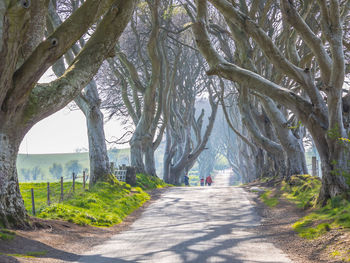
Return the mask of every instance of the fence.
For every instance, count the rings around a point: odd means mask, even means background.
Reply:
[[[71,179],[61,177],[60,182],[52,182],[54,183],[47,182],[46,187],[40,187],[41,185],[35,188],[34,187],[30,188],[31,209],[33,215],[36,215],[36,204],[35,206],[36,196],[40,201],[40,203],[45,203],[49,206],[54,203],[58,203],[63,201],[63,200],[67,199],[75,193],[77,189],[77,185],[76,183],[78,179],[82,179],[82,183],[79,182],[81,191],[85,191],[87,185],[86,183],[89,177],[84,171],[82,176],[78,176],[74,173],[72,173],[72,177]],[[43,199],[43,189],[46,193],[45,194],[46,203]],[[21,191],[23,196],[25,197],[27,193],[26,191]],[[23,198],[26,200],[27,198]],[[66,181],[63,180],[66,179]]]
[[[110,166],[112,173],[118,180],[119,181],[125,182],[126,180],[126,175],[127,173],[126,166],[124,163],[123,165],[118,168],[120,169],[115,169],[113,161],[112,163],[111,161]]]
[[[25,200],[31,200],[31,206],[32,214],[36,216],[36,198],[40,200],[40,204],[46,204],[49,206],[54,203],[58,203],[64,200],[69,198],[72,194],[76,192],[77,183],[76,185],[77,179],[82,179],[82,183],[80,189],[82,192],[86,190],[86,183],[89,177],[84,171],[82,176],[78,176],[73,172],[71,178],[65,178],[61,177],[60,182],[47,183],[46,185],[40,184],[40,186],[24,191],[20,190]],[[120,181],[125,182],[126,178],[127,171],[125,165],[118,167],[121,169],[115,169],[113,163],[111,163],[111,170],[113,175]],[[30,194],[30,197],[25,198],[27,194]],[[45,201],[43,195],[45,195]],[[45,191],[45,194],[42,192]]]

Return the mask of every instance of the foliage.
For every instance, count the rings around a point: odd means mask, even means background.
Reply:
[[[42,172],[35,182],[51,182],[58,181],[59,177],[53,176],[50,170],[54,165],[65,167],[68,162],[72,160],[76,160],[80,163],[84,170],[88,170],[89,165],[89,156],[87,152],[83,153],[73,153],[51,154],[19,154],[17,160],[17,165],[19,177],[19,182],[34,182],[31,176],[31,172],[34,167],[40,167]],[[111,162],[115,162],[116,166],[123,164],[123,163],[128,164],[129,149],[112,149],[108,151],[108,155]],[[71,174],[69,174],[69,179],[71,179]]]
[[[40,167],[39,166],[35,166],[32,170],[32,172],[31,170],[33,180],[35,181],[39,179],[39,177],[38,179],[39,175],[42,175],[42,171]]]
[[[68,176],[69,175],[73,173],[77,175],[77,174],[82,172],[83,167],[82,166],[79,162],[78,160],[72,160],[67,163],[66,162],[65,168],[67,172]]]
[[[30,171],[37,166],[41,169],[43,177],[36,180],[36,182],[44,181],[49,182],[57,181],[57,178],[51,175],[50,170],[54,163],[63,167],[71,160],[78,160],[81,165],[85,168],[89,167],[89,158],[88,153],[66,153],[62,154],[18,154],[17,161],[17,166],[19,173],[19,178],[20,182],[29,181],[33,181],[33,179],[29,180],[25,180],[25,174],[22,173],[29,169]],[[21,170],[25,168],[27,170]]]
[[[266,205],[270,207],[274,207],[279,203],[278,198],[279,197],[274,196],[273,192],[270,190],[266,191],[260,196],[261,199]]]
[[[220,154],[219,155],[219,156],[216,161],[215,164],[214,169],[217,170],[222,170],[230,168],[230,165],[227,159],[224,155]]]
[[[155,176],[150,176],[142,174],[137,174],[136,177],[136,185],[141,188],[145,190],[148,190],[158,188],[162,188],[170,185],[165,183],[164,181],[159,178]]]
[[[50,173],[52,174],[54,178],[59,179],[62,175],[63,169],[61,164],[54,163],[52,166],[52,167],[49,168]]]

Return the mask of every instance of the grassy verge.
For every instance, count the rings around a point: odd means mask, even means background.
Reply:
[[[60,189],[59,183],[51,183],[51,192],[52,198],[57,202],[48,206],[46,203],[47,193],[45,188],[47,184],[30,184],[26,183],[20,184],[21,191],[23,196],[25,205],[28,211],[31,211],[31,201],[30,188],[34,188],[36,203],[37,217],[48,219],[58,219],[68,221],[80,225],[104,226],[105,227],[120,223],[124,218],[138,208],[151,197],[143,190],[149,190],[154,188],[158,188],[166,186],[164,182],[158,178],[137,174],[137,187],[132,188],[128,184],[115,180],[113,184],[101,182],[97,183],[92,189],[83,191],[82,184],[77,183],[75,192],[70,192],[69,198],[58,204]],[[70,189],[69,182],[65,188]]]
[[[325,207],[318,207],[316,203],[318,194],[321,186],[321,181],[319,178],[308,175],[296,175],[291,177],[291,180],[287,182],[283,181],[278,188],[273,191],[270,190],[263,193],[260,197],[263,202],[272,208],[278,204],[278,197],[280,196],[295,204],[299,207],[305,209],[311,208],[310,213],[293,224],[293,229],[302,237],[309,239],[314,239],[320,237],[325,233],[333,229],[350,229],[350,202],[340,198],[332,198]]]
[[[37,258],[35,257],[45,256],[47,253],[47,251],[36,251],[34,252],[28,252],[24,254],[10,254],[0,253],[0,255],[4,255],[12,257],[16,257],[29,258]]]
[[[260,196],[261,201],[265,203],[267,206],[271,207],[275,207],[279,202],[278,197],[274,195],[274,193],[270,190],[266,191]]]
[[[15,233],[9,230],[5,229],[0,229],[0,240],[8,241],[9,240],[13,240],[15,236]]]
[[[157,188],[161,188],[169,186],[172,186],[168,184],[167,184],[162,180],[155,176],[148,176],[141,174],[137,174],[136,177],[137,178],[136,182],[137,186],[144,190],[151,190]]]

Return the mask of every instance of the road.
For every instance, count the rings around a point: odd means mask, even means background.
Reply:
[[[93,249],[80,258],[79,262],[92,263],[110,263],[143,262],[166,263],[190,263],[223,262],[231,263],[240,262],[276,262],[283,263],[292,262],[278,249],[271,243],[267,242],[264,236],[257,234],[254,230],[258,225],[260,220],[249,201],[246,193],[243,189],[234,187],[214,185],[210,187],[178,187],[169,189],[161,198],[149,206],[140,219],[134,222],[130,230],[118,234],[108,241]],[[226,175],[221,178],[218,174],[215,180],[227,180]]]

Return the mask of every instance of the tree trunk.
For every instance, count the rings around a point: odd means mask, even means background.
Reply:
[[[287,173],[286,178],[288,179],[290,176],[298,174],[307,174],[308,172],[306,164],[305,155],[303,150],[301,149],[296,149],[293,151],[286,152],[287,158],[286,157],[287,165]],[[298,145],[293,145],[296,146]]]
[[[86,118],[89,145],[89,149],[90,171],[89,187],[91,187],[99,180],[103,180],[110,173],[109,160],[107,152],[104,129],[103,119],[103,115],[100,109],[100,101],[98,95],[97,88],[94,82],[90,82],[85,89],[85,94],[78,96],[75,101],[84,114]]]
[[[153,138],[147,138],[145,144],[145,146],[143,150],[145,158],[145,171],[147,175],[156,176],[155,160],[154,155],[153,142]]]
[[[163,181],[167,183],[170,183],[170,168],[172,156],[171,149],[171,139],[170,130],[169,126],[167,126],[165,136],[166,134],[166,142],[164,154],[163,159]]]
[[[131,166],[135,167],[137,173],[144,173],[145,171],[143,161],[142,141],[142,138],[138,138],[140,137],[136,135],[138,134],[135,132],[132,137],[131,141],[130,142],[130,150]]]
[[[2,127],[0,134],[0,227],[3,226],[8,228],[13,227],[19,227],[21,228],[29,226],[28,218],[21,195],[19,187],[18,178],[16,167],[16,162],[19,146],[21,139],[16,138],[13,131],[7,131]]]
[[[320,193],[318,199],[318,203],[325,205],[328,199],[338,196],[342,196],[349,199],[350,195],[349,187],[350,183],[350,170],[348,158],[349,154],[347,149],[339,149],[338,148],[339,152],[332,153],[328,159],[325,158],[324,154],[320,153],[321,160],[322,176],[322,184]]]

